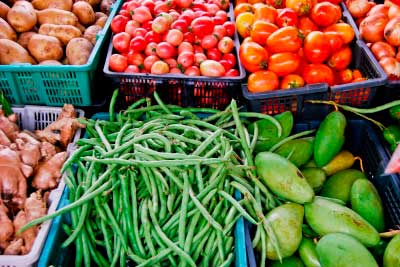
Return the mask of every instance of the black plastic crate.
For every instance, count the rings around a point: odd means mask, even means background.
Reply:
[[[165,103],[178,105],[182,106],[203,107],[219,109],[224,109],[234,99],[242,102],[240,87],[246,76],[246,72],[240,62],[239,55],[240,42],[236,30],[233,38],[235,45],[233,52],[237,60],[237,68],[239,72],[239,76],[235,77],[220,77],[194,76],[187,76],[183,74],[173,74],[157,75],[145,73],[124,73],[114,72],[109,69],[109,59],[113,51],[113,47],[112,42],[110,42],[106,59],[103,71],[106,76],[113,78],[120,89],[120,96],[117,102],[117,109],[124,109],[137,100],[146,97],[152,97],[154,91],[156,90]],[[231,3],[229,10],[228,16],[231,21],[234,21],[233,8]]]
[[[400,229],[400,180],[398,175],[384,175],[384,170],[389,161],[389,157],[386,153],[378,136],[370,123],[362,120],[349,120],[346,130],[346,141],[344,147],[353,153],[353,154],[362,158],[365,174],[376,187],[381,197],[385,213],[386,229]],[[251,240],[252,225],[247,222],[245,223],[246,245],[249,267],[256,267],[256,261],[255,254],[252,247]],[[296,123],[293,131],[298,132],[317,128],[320,122],[316,121]]]

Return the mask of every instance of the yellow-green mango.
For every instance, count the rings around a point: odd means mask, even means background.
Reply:
[[[357,239],[367,247],[371,247],[377,245],[380,240],[379,234],[374,227],[354,211],[347,207],[320,197],[315,197],[313,202],[305,204],[305,217],[308,224],[314,231],[321,235],[324,235],[337,232],[349,234]]]
[[[302,261],[298,257],[292,256],[291,257],[287,257],[283,259],[282,258],[282,262],[278,261],[272,261],[269,266],[272,267],[304,267],[304,265]]]
[[[355,162],[355,158],[352,153],[346,150],[343,150],[337,154],[329,163],[322,167],[327,176],[331,176],[339,171],[351,168]]]
[[[314,138],[300,138],[302,139],[298,139],[290,140],[283,144],[275,151],[274,152],[286,158],[292,162],[292,163],[298,167],[300,167],[309,161],[312,156],[313,152],[313,142]]]
[[[314,160],[315,159],[312,159],[306,163],[303,167],[304,168],[317,168],[317,166]]]
[[[357,179],[353,184],[351,189],[350,198],[351,208],[372,225],[373,225],[378,232],[383,232],[385,227],[384,218],[384,213],[381,199],[375,187],[369,180],[365,179]]]
[[[303,237],[303,238],[300,245],[298,250],[300,258],[306,267],[321,267],[316,250],[316,246],[314,242],[309,238],[307,238]]]
[[[384,253],[383,260],[383,267],[399,267],[400,265],[400,234],[398,234],[393,237],[387,246]]]
[[[329,113],[321,123],[316,133],[314,144],[314,159],[317,166],[321,167],[329,163],[339,152],[344,144],[345,138],[344,136],[346,124],[347,124],[345,116],[339,111],[334,111]]]
[[[304,214],[304,206],[294,203],[286,203],[270,211],[266,216],[266,220],[270,225],[274,233],[281,252],[281,257],[287,257],[291,256],[295,253],[299,246],[302,239],[302,225]],[[269,237],[267,241],[267,246],[266,250],[267,258],[271,260],[278,260],[279,258],[276,250],[271,241],[271,237]]]
[[[338,172],[332,176],[327,179],[322,188],[319,195],[331,198],[336,198],[341,200],[347,203],[350,199],[350,194],[351,188],[353,184],[357,179],[366,178],[364,174],[360,171],[355,169],[347,169]]]
[[[349,235],[341,233],[332,233],[322,237],[319,241],[316,246],[316,250],[322,267],[379,267],[373,256],[363,244],[353,237]]]
[[[303,168],[305,169],[301,169],[301,172],[315,192],[319,192],[321,189],[326,179],[326,175],[324,171],[319,168]]]
[[[274,153],[268,152],[261,152],[255,156],[255,163],[258,175],[264,184],[274,193],[278,196],[285,199],[301,204],[312,201],[314,194],[313,190],[298,168],[295,165],[285,158]]]

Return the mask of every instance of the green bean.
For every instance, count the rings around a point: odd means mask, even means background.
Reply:
[[[152,156],[156,156],[165,159],[183,159],[181,160],[188,159],[203,159],[202,157],[195,155],[187,155],[175,153],[160,152],[150,149],[146,148],[141,145],[137,144],[134,144],[134,146],[135,150],[146,154]]]
[[[166,249],[167,247],[163,242],[159,236],[153,228],[151,231],[151,235],[153,239],[154,239],[161,249]],[[167,257],[170,262],[170,266],[177,266],[176,262],[173,256],[174,255],[168,255]]]
[[[260,267],[265,267],[266,259],[266,253],[267,245],[266,234],[263,229],[260,230],[261,238],[261,256]]]
[[[122,246],[123,247],[126,252],[128,248],[126,241],[126,236],[124,236],[120,228],[111,211],[107,203],[104,203],[102,206],[104,209],[112,226],[115,233],[120,239]]]
[[[179,232],[178,230],[179,235],[178,240],[179,240],[178,244],[183,250],[185,243],[186,223],[187,210],[187,206],[189,198],[189,194],[190,184],[188,174],[185,172],[183,172],[184,184],[184,189],[182,195],[182,202],[180,211],[179,224]]]
[[[201,215],[198,211],[192,218],[192,219],[190,222],[188,229],[188,234],[187,234],[184,246],[184,250],[186,253],[190,253],[192,243],[194,235],[194,232],[196,228],[196,226],[200,218]]]
[[[95,128],[101,140],[103,145],[104,145],[107,151],[111,151],[112,150],[111,146],[109,142],[105,136],[101,128],[101,126],[100,128],[97,122],[95,125]]]
[[[161,99],[156,91],[155,90],[153,94],[155,101],[156,99],[156,101],[167,114],[172,114],[171,110],[165,105]]]
[[[186,124],[190,124],[206,128],[214,132],[220,129],[223,131],[224,135],[225,135],[230,138],[230,139],[239,141],[239,138],[233,134],[228,131],[222,129],[212,124],[202,121],[197,120],[193,120],[187,119],[188,120],[184,120],[180,123]]]
[[[197,261],[198,257],[199,257],[201,252],[204,248],[205,245],[208,240],[209,234],[204,234],[201,236],[202,238],[198,244],[195,236],[193,243],[195,245],[191,247],[194,249],[194,250],[192,254],[193,256],[192,255],[193,260]],[[212,231],[211,230],[213,229],[208,228],[206,232],[207,233]],[[212,232],[212,233],[216,233],[214,232]],[[202,228],[205,229],[207,228]],[[196,245],[197,243],[197,247]]]
[[[160,251],[159,252],[156,256],[152,257],[140,264],[135,267],[143,267],[152,266],[156,264],[162,260],[172,252],[172,250],[171,248],[167,248]],[[128,256],[129,258],[129,255]]]
[[[226,267],[231,266],[231,264],[233,261],[234,257],[233,253],[230,253],[225,261],[220,265],[217,267]]]
[[[202,175],[201,170],[200,164],[196,165],[195,166],[195,171],[197,184],[199,191],[200,192],[204,190],[204,184]]]
[[[273,117],[269,115],[260,113],[252,112],[239,112],[239,117],[252,118],[264,119],[268,120],[274,124],[278,131],[278,137],[281,137],[282,133],[282,127],[280,123]],[[234,110],[236,106],[236,103],[233,99],[231,106],[234,105],[232,108],[232,110]],[[233,103],[234,101],[235,103]],[[234,111],[233,112],[234,114]]]
[[[156,252],[154,245],[152,241],[150,230],[150,223],[148,219],[148,212],[150,208],[151,207],[147,207],[147,202],[145,201],[144,200],[141,204],[141,221],[144,231],[144,235],[147,247],[149,250],[152,257],[156,256],[157,253]]]
[[[81,213],[77,224],[74,231],[73,231],[72,235],[71,235],[62,243],[61,247],[64,248],[70,245],[78,236],[83,227],[87,216],[89,211],[89,205],[88,203],[83,205]]]
[[[180,135],[170,131],[162,131],[161,133],[166,136],[180,141],[186,143],[192,144],[198,146],[202,143],[201,142],[195,139],[188,138],[184,136]]]
[[[221,231],[222,231],[222,227],[208,212],[196,197],[191,189],[189,190],[189,194],[193,202],[199,210],[201,213],[216,230]]]
[[[215,249],[212,248],[216,245],[215,239],[217,234],[214,230],[207,242],[207,244],[201,254],[204,257],[202,261],[202,265],[200,266],[209,266],[209,259]]]
[[[180,115],[186,118],[192,119],[199,120],[199,117],[194,114],[191,112],[187,110],[183,110],[179,112]]]
[[[223,191],[219,191],[218,194],[219,194],[227,200],[235,207],[236,207],[239,212],[240,213],[241,213],[243,217],[247,219],[247,220],[253,224],[257,224],[257,223],[246,211],[235,199],[225,192]]]
[[[206,138],[201,145],[197,147],[197,149],[191,154],[197,156],[198,156],[214,141],[215,141],[216,138],[222,134],[222,129],[219,129],[216,131],[211,135]]]
[[[81,154],[91,148],[92,147],[88,145],[84,145],[82,146],[73,152],[65,162],[60,171],[62,173],[64,173],[66,170],[68,168],[79,158]]]
[[[126,266],[126,262],[127,256],[125,252],[121,249],[120,256],[120,263],[119,267],[124,267]]]
[[[116,266],[117,263],[119,258],[122,244],[121,245],[122,241],[121,243],[122,240],[118,240],[118,238],[116,243],[115,241],[116,247],[116,248],[113,253],[114,253],[114,255],[112,261],[110,265],[110,267],[112,267]]]
[[[170,192],[168,195],[167,200],[167,208],[170,214],[173,214],[173,206],[175,198],[175,193]]]
[[[136,191],[135,177],[132,171],[129,173],[130,177],[130,188],[131,196],[130,194],[132,209],[132,215],[133,233],[139,253],[140,257],[145,255],[145,251],[143,247],[139,236],[138,223],[138,208]]]
[[[234,220],[233,219],[237,212],[237,209],[236,208],[232,206],[226,214],[227,214],[224,219],[224,225],[226,225],[230,222]]]
[[[104,220],[100,220],[100,224],[102,233],[104,238],[106,250],[107,256],[110,262],[112,259],[112,250],[111,245],[109,241],[109,236],[110,236],[108,232],[106,227],[105,222]]]
[[[85,244],[84,236],[82,235],[80,235],[82,244],[84,244],[83,247],[83,258],[84,266],[91,266],[90,255],[90,251],[86,243]]]
[[[113,122],[114,120],[114,109],[116,101],[118,96],[119,90],[117,89],[113,92],[109,106],[109,118],[110,122]]]
[[[165,127],[165,129],[169,131],[174,130],[184,131],[188,132],[192,132],[198,135],[199,137],[206,138],[210,135],[203,131],[198,128],[186,125],[178,124],[172,124]]]

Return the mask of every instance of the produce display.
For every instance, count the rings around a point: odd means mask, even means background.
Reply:
[[[398,48],[400,44],[399,33],[399,29],[400,21],[399,17],[400,7],[398,1],[386,1],[382,4],[378,4],[372,1],[364,0],[347,0],[345,3],[356,24],[359,28],[360,37],[368,44],[373,54],[388,76],[389,80],[400,80],[400,56]]]
[[[82,1],[63,0],[55,1],[49,1],[36,0],[34,1],[10,1],[10,7],[1,1],[0,6],[0,64],[5,65],[19,63],[26,63],[44,65],[82,65],[86,64],[93,48],[96,42],[96,36],[103,28],[108,17],[109,8],[112,3],[104,0]]]
[[[237,31],[243,39],[240,48],[240,60],[244,67],[250,74],[247,81],[248,90],[255,93],[279,89],[302,87],[306,84],[326,83],[330,86],[362,81],[366,79],[359,70],[349,69],[352,58],[351,42],[354,38],[353,28],[348,24],[342,21],[342,11],[339,5],[340,1],[334,2],[322,1],[318,3],[312,1],[305,0],[301,1],[273,1],[269,4],[237,1],[234,9]]]
[[[131,1],[124,3],[117,16],[112,19],[111,28],[114,33],[112,40],[114,51],[109,60],[110,71],[132,73],[167,74],[179,74],[187,76],[235,77],[240,75],[237,64],[238,64],[234,41],[235,24],[228,12],[230,6],[229,1],[213,0],[207,1],[199,0],[195,2],[183,0],[167,2],[163,1]]]
[[[61,176],[61,169],[67,157],[66,147],[71,141],[77,128],[83,126],[76,121],[75,108],[71,105],[65,105],[58,118],[42,130],[31,132],[18,128],[18,115],[12,112],[3,102],[3,108],[0,112],[0,145],[1,174],[0,189],[1,194],[0,207],[0,220],[1,224],[0,245],[2,255],[21,255],[28,254],[31,250],[40,227],[36,226],[20,234],[16,234],[22,226],[35,219],[46,215],[49,193],[58,186]]]

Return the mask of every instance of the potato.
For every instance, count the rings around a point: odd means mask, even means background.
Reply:
[[[26,63],[36,64],[36,61],[29,55],[28,51],[16,42],[6,39],[0,39],[0,64]]]
[[[95,12],[95,16],[96,20],[97,20],[102,17],[108,17],[105,13],[101,12]]]
[[[90,56],[93,47],[92,43],[88,40],[84,38],[73,38],[68,44],[66,48],[66,56],[70,65],[82,65],[86,64]]]
[[[0,1],[0,18],[6,19],[7,18],[7,14],[10,9],[10,7],[6,4],[5,3]]]
[[[78,23],[78,19],[75,15],[75,14],[69,11],[67,11],[55,8],[47,8],[49,9],[39,10],[41,11],[36,11],[37,15],[38,22],[39,24],[43,24],[50,23],[48,24],[68,25],[74,25]]]
[[[87,39],[94,45],[95,45],[96,41],[96,37],[98,33],[102,30],[102,27],[101,27],[97,25],[91,25],[93,26],[89,26],[85,31],[83,35],[83,37]]]
[[[61,42],[57,38],[53,36],[49,36],[41,34],[37,34],[32,36],[28,44],[28,49],[32,56],[39,62],[46,60],[60,60],[63,56],[63,50]]]
[[[53,36],[57,38],[65,45],[67,45],[70,40],[74,38],[81,37],[82,33],[79,29],[71,25],[64,25],[46,24],[42,24],[39,29],[39,34],[47,35],[49,36]]]
[[[45,60],[41,62],[40,61],[39,65],[51,65],[55,66],[57,65],[61,65],[63,64],[59,61],[55,60]]]
[[[69,11],[71,11],[73,3],[73,0],[32,0],[31,2],[35,9],[40,10],[46,9],[49,8],[55,8],[64,10]]]
[[[89,3],[82,1],[80,1],[73,4],[72,11],[78,18],[79,22],[80,23],[84,25],[92,25],[95,21],[96,20],[94,11],[92,7]]]
[[[83,34],[86,29],[85,26],[84,26],[78,22],[74,25],[74,26],[78,28]]]
[[[16,30],[14,31],[21,32],[30,31],[36,25],[37,21],[37,16],[35,11],[31,3],[26,1],[17,1],[8,12],[7,16],[7,20],[10,25]]]
[[[7,39],[15,41],[17,40],[17,35],[13,28],[2,18],[0,18],[0,39]]]
[[[107,16],[105,17],[101,17],[96,20],[94,24],[95,25],[97,25],[101,27],[102,28],[104,28],[104,26],[108,18]]]
[[[100,6],[100,11],[108,15],[109,15],[109,14],[111,7],[115,2],[115,0],[102,0]]]
[[[28,45],[29,41],[33,35],[37,34],[37,32],[29,31],[30,32],[25,32],[20,34],[17,41],[20,45],[26,49],[28,48]]]
[[[68,58],[66,57],[64,57],[61,62],[63,65],[70,65],[68,61]]]
[[[100,3],[102,1],[100,0],[74,0],[74,2],[83,1],[87,2],[93,7],[94,7]]]

